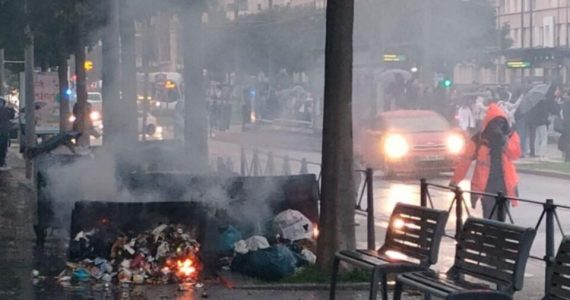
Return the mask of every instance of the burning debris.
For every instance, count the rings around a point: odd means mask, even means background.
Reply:
[[[89,231],[80,231],[70,244],[70,257],[74,262],[67,263],[67,268],[57,278],[65,286],[72,278],[77,281],[91,281],[102,282],[107,285],[114,283],[154,284],[183,283],[186,287],[198,284],[202,265],[199,255],[200,245],[196,240],[195,231],[186,229],[183,225],[162,224],[152,230],[144,231],[140,233],[125,233],[112,229],[107,220],[102,220],[99,226]]]

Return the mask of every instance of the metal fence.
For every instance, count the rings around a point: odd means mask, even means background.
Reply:
[[[534,227],[537,233],[544,220],[545,226],[545,251],[544,256],[530,255],[530,258],[545,262],[545,296],[550,293],[550,277],[556,253],[555,235],[556,233],[555,225],[557,225],[559,232],[565,237],[565,233],[557,213],[557,209],[570,209],[569,206],[555,204],[553,199],[547,199],[543,202],[513,197],[509,197],[501,193],[495,194],[462,190],[460,187],[446,186],[430,183],[422,179],[420,185],[421,193],[420,205],[425,207],[429,206],[434,207],[430,191],[430,187],[436,189],[452,192],[454,196],[448,210],[450,213],[455,208],[455,236],[445,235],[456,240],[461,231],[464,219],[463,217],[464,209],[470,217],[471,215],[469,207],[466,203],[464,195],[468,194],[472,197],[486,197],[496,200],[491,211],[491,217],[503,222],[509,221],[511,224],[515,224],[509,208],[509,201],[513,200],[532,205],[540,206],[542,209],[540,216]]]
[[[298,159],[291,158],[287,155],[277,155],[270,151],[261,151],[257,149],[249,149],[241,146],[240,153],[239,175],[244,176],[283,176],[313,173],[317,175],[317,179],[319,183],[319,192],[320,194],[321,174],[321,164],[307,160],[306,158]],[[355,198],[355,210],[363,215],[367,217],[367,241],[368,249],[375,250],[375,225],[374,202],[374,189],[373,185],[374,177],[374,170],[369,168],[367,169],[355,169],[354,172],[363,175],[364,179],[362,182],[357,182],[357,194]],[[233,165],[228,157],[225,161],[219,157],[218,168],[233,169]],[[363,202],[366,197],[366,208],[363,208]],[[311,172],[311,168],[316,168],[315,172]]]

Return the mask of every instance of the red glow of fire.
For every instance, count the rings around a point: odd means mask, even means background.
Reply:
[[[188,259],[186,259],[182,261],[177,261],[178,270],[180,274],[186,277],[188,277],[192,275],[196,272],[196,267],[194,266],[194,262],[190,259],[186,258]]]

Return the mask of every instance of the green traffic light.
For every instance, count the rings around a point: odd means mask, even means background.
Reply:
[[[443,81],[443,86],[446,88],[448,88],[452,86],[452,81],[448,79],[447,79]]]

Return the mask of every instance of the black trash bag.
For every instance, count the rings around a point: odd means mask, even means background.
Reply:
[[[231,266],[232,271],[256,278],[268,281],[278,281],[294,273],[297,260],[291,250],[283,245],[277,245],[268,248],[250,252],[242,255],[237,255],[233,260]]]

